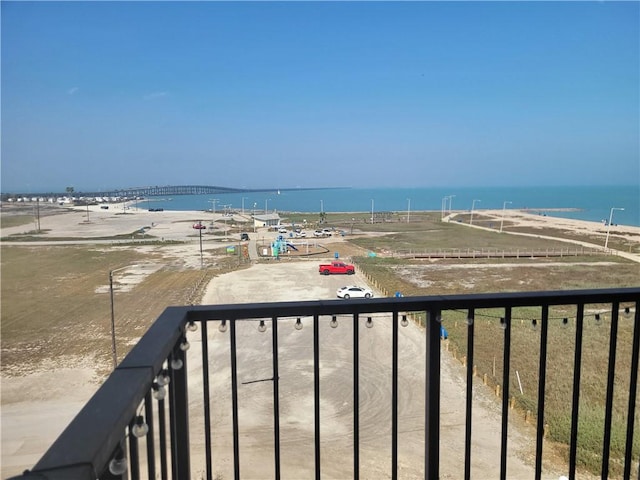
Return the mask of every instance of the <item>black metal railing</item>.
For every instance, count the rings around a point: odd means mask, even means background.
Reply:
[[[166,479],[217,478],[216,464],[227,460],[234,479],[243,478],[241,457],[255,455],[251,429],[243,428],[248,394],[239,395],[240,385],[271,384],[269,403],[262,398],[253,405],[270,404],[273,421],[260,427],[260,440],[268,429],[269,470],[261,476],[278,479],[282,476],[284,442],[283,403],[295,401],[282,391],[283,382],[305,384],[304,375],[292,379],[293,365],[284,365],[284,350],[295,348],[298,340],[287,337],[281,326],[293,324],[296,330],[311,323],[310,342],[299,347],[303,351],[311,350],[309,375],[313,401],[309,413],[313,454],[301,463],[312,465],[309,476],[322,477],[323,471],[323,397],[321,389],[326,370],[343,368],[331,364],[337,350],[321,358],[321,351],[332,348],[327,332],[339,322],[350,335],[340,334],[340,340],[345,342],[352,386],[349,403],[351,410],[340,441],[352,444],[348,467],[343,465],[342,477],[360,478],[363,448],[370,440],[361,429],[362,395],[369,393],[363,362],[371,361],[363,356],[363,329],[376,324],[390,331],[390,440],[387,452],[390,478],[400,477],[399,423],[410,421],[402,418],[399,383],[404,363],[399,361],[402,326],[407,326],[409,314],[424,320],[424,410],[419,429],[425,447],[420,469],[425,479],[439,479],[442,455],[459,455],[465,479],[472,478],[472,438],[475,318],[480,310],[497,308],[503,333],[500,458],[496,478],[507,479],[508,461],[512,312],[521,307],[540,308],[540,335],[535,434],[535,464],[531,469],[531,478],[542,479],[549,311],[554,306],[572,306],[575,310],[575,326],[571,430],[566,469],[569,478],[576,479],[585,308],[596,305],[610,317],[610,336],[606,388],[601,478],[609,477],[614,385],[616,370],[619,311],[632,312],[632,338],[629,358],[630,376],[625,382],[628,393],[627,421],[622,478],[640,477],[634,451],[640,334],[640,287],[617,289],[388,298],[342,301],[338,300],[205,306],[171,307],[165,310],[31,471],[15,478],[84,479],[133,478]],[[461,312],[466,320],[466,396],[464,404],[464,453],[441,450],[441,320],[448,311]],[[226,444],[218,442],[214,416],[223,417],[221,396],[230,395],[230,441]],[[210,381],[220,368],[219,355],[228,356],[229,387],[223,395],[215,392],[220,383]],[[251,362],[242,357],[247,339],[256,332],[271,330],[271,339],[250,344]],[[241,383],[239,376],[239,361],[249,364],[242,372],[251,372],[258,377]],[[216,452],[216,444],[232,452],[226,460]],[[194,462],[194,444],[202,444],[197,467]],[[286,443],[302,447],[303,439],[298,437]],[[280,377],[286,367],[288,380]]]

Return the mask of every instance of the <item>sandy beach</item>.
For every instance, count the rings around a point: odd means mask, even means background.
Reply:
[[[97,205],[85,207],[61,207],[54,205],[43,205],[47,212],[41,216],[40,228],[48,233],[42,237],[63,237],[86,238],[105,236],[127,235],[141,228],[148,228],[149,233],[166,240],[188,240],[194,236],[193,224],[200,221],[206,225],[224,218],[223,214],[209,211],[171,211],[151,212],[146,209],[135,207],[133,203],[123,204],[110,204],[108,211]],[[602,247],[607,233],[607,226],[602,223],[548,216],[518,209],[492,210],[475,209],[475,215],[494,219],[498,224],[502,221],[507,225],[539,229],[548,228],[564,229],[568,231],[603,236]],[[615,225],[610,228],[610,235],[620,237],[640,244],[640,227],[624,225]],[[33,224],[14,227],[4,228],[1,233],[3,238],[33,230]],[[236,214],[229,219],[229,223],[245,224],[249,230],[253,229],[250,214]],[[445,220],[455,221],[456,216],[469,213],[465,211],[453,211]],[[17,206],[4,203],[3,214]],[[21,211],[32,215],[31,209],[22,207]]]
[[[75,363],[77,367],[56,371],[55,376],[48,373],[2,379],[2,476],[14,475],[32,466],[85,402],[97,388],[92,369],[80,361]],[[192,224],[201,220],[206,225],[221,217],[210,212],[190,211],[174,211],[152,212],[123,204],[113,205],[107,210],[96,206],[73,208],[52,206],[40,219],[40,228],[46,231],[39,242],[30,241],[29,245],[48,244],[54,237],[70,243],[86,242],[92,243],[103,242],[113,244],[119,240],[101,240],[97,238],[118,235],[126,236],[137,230],[143,229],[161,240],[175,240],[187,242],[188,246],[176,245],[166,250],[167,255],[179,257],[188,266],[198,268],[199,259],[191,245],[200,239]],[[513,225],[536,229],[553,228],[591,235],[601,240],[601,245],[590,243],[591,247],[603,246],[607,228],[599,223],[550,217],[514,210],[481,210],[477,214]],[[219,277],[211,281],[203,301],[233,303],[233,298],[229,297],[235,285],[244,286],[248,275],[242,272],[225,275],[224,282]],[[314,286],[301,284],[299,279],[306,277],[302,274],[294,279],[291,287],[306,299],[311,292],[319,298],[335,291],[336,286],[332,284],[325,286],[326,291],[316,291]],[[640,227],[615,226],[610,233],[635,244],[640,243]],[[33,224],[2,229],[3,245],[14,244],[10,236],[23,234],[33,230]],[[249,217],[235,215],[232,221],[245,226],[251,232],[253,227]],[[515,478],[525,478],[531,469],[523,464],[517,467]],[[242,301],[262,301],[260,289],[254,289],[256,298],[243,298]],[[636,261],[640,261],[640,257],[637,253],[619,252]],[[293,276],[280,272],[279,281],[285,282]],[[444,371],[449,375],[455,368],[449,364]],[[455,213],[444,221],[455,221]],[[451,380],[452,387],[458,386],[456,380]],[[419,468],[414,465],[406,465],[410,469]],[[331,241],[344,241],[337,238]]]

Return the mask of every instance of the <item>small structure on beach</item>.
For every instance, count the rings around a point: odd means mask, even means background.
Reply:
[[[253,219],[254,223],[254,227],[267,227],[276,226],[280,225],[281,219],[278,213],[270,213],[268,214],[258,215],[254,215]]]

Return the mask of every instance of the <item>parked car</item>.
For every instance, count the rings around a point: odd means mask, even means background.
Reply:
[[[315,230],[313,234],[316,237],[322,237],[324,236],[322,230]]]
[[[295,233],[295,236],[299,238],[305,238],[306,236],[306,232],[302,231],[300,231]]]
[[[278,230],[279,233],[284,234],[288,233],[287,229],[284,227],[280,227]]]
[[[248,233],[241,233],[241,241],[247,241],[249,240],[249,236]]]
[[[354,286],[344,286],[337,290],[337,297],[342,299],[359,298],[373,298],[373,291],[369,289],[364,287]]]
[[[197,223],[193,225],[194,230],[195,229],[200,229],[198,230],[205,229],[206,229],[206,226],[201,223]]]

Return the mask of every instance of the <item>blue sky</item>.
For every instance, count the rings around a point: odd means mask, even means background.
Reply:
[[[77,190],[106,189],[149,185],[200,184],[248,188],[350,186],[360,187],[637,184],[640,180],[640,3],[634,2],[132,2],[2,2],[2,107],[1,192],[36,192],[73,186]]]

